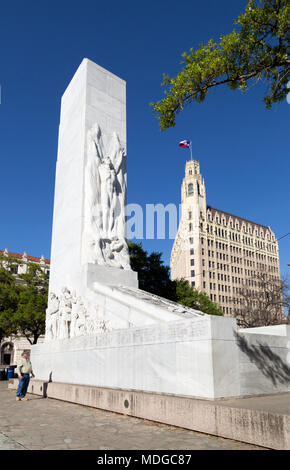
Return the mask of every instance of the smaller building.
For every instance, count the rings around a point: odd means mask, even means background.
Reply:
[[[38,265],[45,273],[49,275],[50,271],[50,260],[45,259],[43,255],[39,258],[40,257],[28,256],[25,251],[22,255],[18,253],[9,252],[7,248],[3,249],[5,250],[0,250],[0,255],[5,256],[8,258],[14,258],[17,263],[9,268],[13,275],[18,275],[27,273],[29,263],[34,263]]]
[[[1,341],[0,346],[0,368],[6,367],[10,365],[16,365],[20,359],[23,352],[29,352],[31,348],[29,341],[25,337],[21,336],[17,337],[12,335],[11,337],[5,338]],[[39,342],[43,342],[43,338],[39,338]]]

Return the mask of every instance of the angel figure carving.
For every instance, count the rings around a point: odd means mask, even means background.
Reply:
[[[126,154],[115,131],[110,137],[104,136],[99,125],[95,124],[88,132],[87,139],[87,162],[85,172],[85,215],[83,252],[85,262],[90,262],[102,265],[107,265],[130,270],[129,254],[125,236],[125,205],[126,183]]]

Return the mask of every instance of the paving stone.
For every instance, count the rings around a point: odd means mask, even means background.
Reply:
[[[103,450],[223,450],[257,450],[262,448],[252,445],[207,435],[196,432],[152,422],[66,402],[41,398],[30,395],[30,401],[21,403],[15,401],[15,391],[7,389],[7,383],[3,381],[0,385],[0,450],[8,448],[38,450],[66,450],[70,449]],[[21,413],[18,412],[21,405]]]
[[[0,434],[0,450],[26,450],[26,448],[14,440],[5,435],[1,433]]]

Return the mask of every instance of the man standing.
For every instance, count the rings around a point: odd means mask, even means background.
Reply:
[[[34,377],[35,377],[32,370],[32,365],[29,359],[29,357],[28,353],[24,352],[22,354],[22,359],[20,360],[18,365],[16,371],[18,375],[19,383],[16,395],[16,401],[27,401],[26,395],[30,379],[30,374]]]

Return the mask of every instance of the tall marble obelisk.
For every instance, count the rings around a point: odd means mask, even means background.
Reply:
[[[110,285],[120,285],[137,287],[137,275],[130,269],[128,250],[125,238],[125,213],[127,177],[126,170],[126,82],[88,59],[84,59],[80,65],[62,97],[56,175],[51,256],[50,291],[59,296],[64,286],[85,298],[88,290],[95,281]]]
[[[116,389],[122,403],[132,390],[206,397],[210,398],[232,396],[239,392],[238,351],[234,341],[235,319],[214,317],[138,289],[137,274],[130,269],[128,249],[125,238],[126,170],[126,101],[124,81],[85,58],[62,97],[58,155],[56,174],[49,300],[47,309],[45,342],[31,347],[31,358],[41,391],[61,390],[61,398],[86,404],[86,397],[91,396],[90,405],[97,406],[103,392],[96,388]],[[115,410],[115,398],[109,390],[106,400],[107,409]],[[156,394],[148,406],[149,411],[156,403]],[[81,384],[83,393],[74,387]],[[140,403],[144,410],[144,396]],[[145,418],[150,415],[145,409]]]

